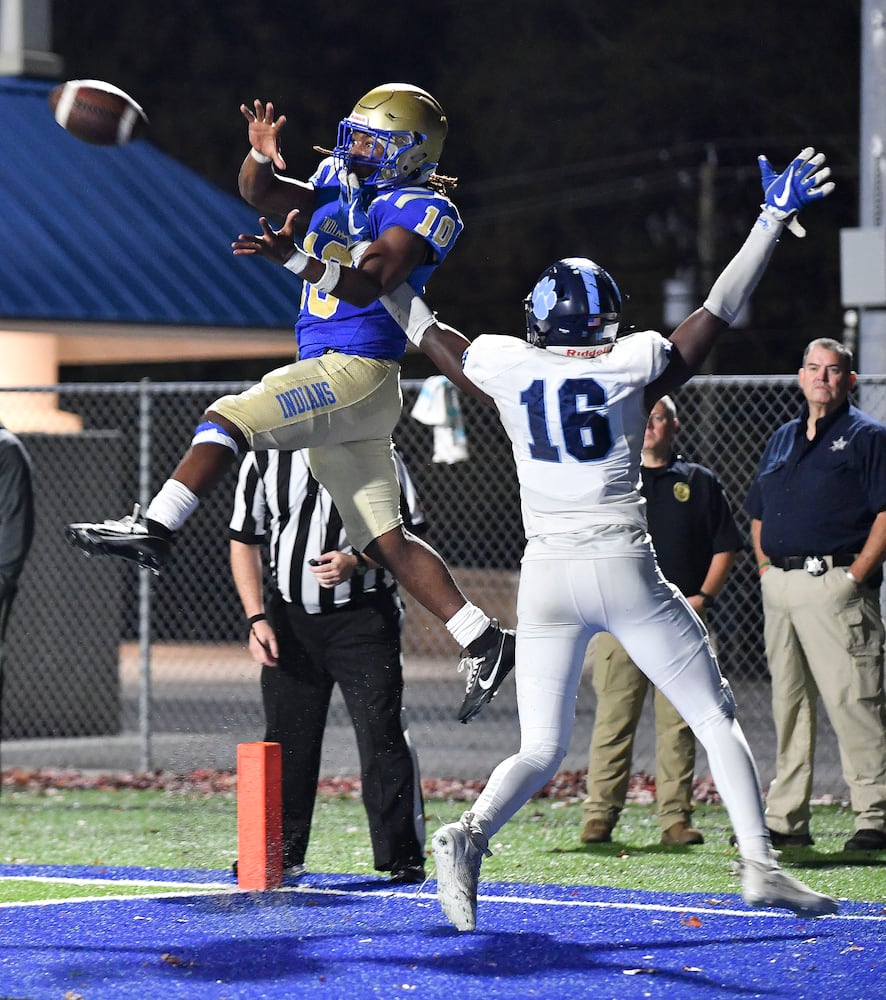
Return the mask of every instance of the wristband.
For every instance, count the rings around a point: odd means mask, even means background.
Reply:
[[[250,155],[258,164],[267,164],[271,162],[271,158],[259,152],[254,147],[250,147]]]
[[[847,568],[845,571],[845,576],[855,584],[858,585],[862,582],[851,572],[851,570]]]
[[[758,572],[761,576],[765,571],[766,569],[772,565],[771,560],[766,560],[758,565]]]
[[[266,614],[263,612],[250,616],[247,620],[250,628],[255,624],[260,621],[264,621],[268,620]]]
[[[698,594],[702,599],[702,606],[705,608],[709,608],[713,606],[716,600],[715,596],[707,593],[699,589]]]
[[[299,276],[303,273],[307,266],[310,259],[308,255],[296,247],[291,257],[283,264],[284,268]]]
[[[331,293],[338,283],[340,277],[341,267],[338,261],[331,259],[325,261],[325,270],[322,276],[316,281],[310,282],[318,291],[326,293]]]
[[[369,568],[368,564],[361,552],[354,550],[353,553],[357,562],[354,571],[354,575],[360,577],[364,576],[367,572]]]

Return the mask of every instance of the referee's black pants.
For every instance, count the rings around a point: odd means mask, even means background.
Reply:
[[[261,678],[267,741],[281,743],[284,859],[286,866],[303,863],[309,839],[320,768],[323,736],[334,685],[338,684],[354,727],[361,766],[362,796],[368,819],[376,870],[385,871],[424,863],[424,818],[418,771],[404,732],[401,713],[403,688],[400,640],[401,607],[398,600],[386,592],[362,604],[322,614],[307,614],[301,607],[287,603],[275,592],[271,615],[280,648],[279,666],[263,668]]]

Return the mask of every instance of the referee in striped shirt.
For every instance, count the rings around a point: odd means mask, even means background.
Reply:
[[[390,872],[391,883],[424,882],[424,817],[418,763],[405,726],[402,707],[401,623],[404,611],[392,576],[349,546],[338,512],[326,491],[310,473],[306,451],[248,453],[240,468],[230,528],[230,557],[234,581],[250,627],[249,649],[261,669],[261,687],[266,724],[265,740],[282,744],[283,865],[288,875],[303,874],[320,769],[323,736],[333,687],[338,683],[355,730],[361,766],[362,796],[368,819],[376,870]],[[417,536],[427,530],[424,515],[403,459],[396,451],[404,525]],[[267,541],[273,586],[269,606],[265,609],[262,549]]]

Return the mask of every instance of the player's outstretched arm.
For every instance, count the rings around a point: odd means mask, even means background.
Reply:
[[[280,149],[280,133],[287,122],[284,114],[276,118],[273,103],[264,104],[256,99],[251,110],[245,103],[239,107],[247,121],[250,149],[242,163],[238,177],[238,189],[244,200],[263,214],[283,218],[294,208],[309,216],[314,206],[315,193],[312,186],[292,178],[280,176],[275,170],[286,170],[286,165]]]
[[[241,234],[231,243],[234,255],[256,255],[282,266],[323,292],[363,309],[403,284],[411,272],[426,258],[427,244],[423,238],[403,227],[391,226],[374,241],[357,244],[353,247],[357,267],[348,267],[332,257],[322,260],[304,252],[295,239],[296,221],[300,213],[296,208],[288,213],[280,230],[274,230],[265,216],[259,219],[261,234]]]
[[[835,188],[823,154],[808,146],[778,175],[764,156],[758,157],[764,194],[761,212],[744,244],[716,280],[703,305],[677,327],[670,338],[673,347],[669,366],[658,380],[647,387],[646,399],[649,409],[663,395],[683,384],[698,372],[720,334],[734,321],[753,292],[766,269],[777,242],[786,226],[799,235],[806,235],[796,218],[798,212],[808,204],[826,197]]]
[[[380,301],[405,332],[408,339],[425,354],[450,381],[462,390],[478,399],[490,407],[494,407],[493,399],[467,378],[463,370],[463,356],[471,343],[464,335],[438,320],[423,300],[411,287],[404,283],[393,291],[380,297]]]
[[[463,369],[463,359],[470,342],[464,335],[443,323],[436,321],[425,331],[420,348],[434,363],[443,374],[460,389],[473,396],[494,409],[494,401],[474,383],[467,378]]]

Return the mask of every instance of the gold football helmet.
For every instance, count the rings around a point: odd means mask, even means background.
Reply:
[[[361,177],[362,182],[384,188],[426,183],[438,164],[448,130],[447,120],[440,105],[430,94],[413,85],[396,83],[378,86],[359,99],[350,115],[339,123],[337,143],[333,153],[337,166],[351,172],[354,167],[371,168],[370,174]],[[372,155],[365,155],[365,146],[354,141],[355,135],[372,137],[375,143]]]

